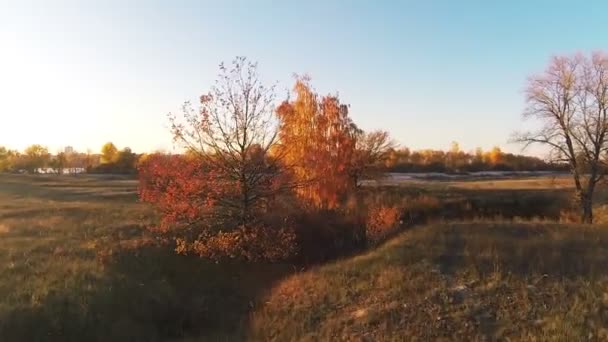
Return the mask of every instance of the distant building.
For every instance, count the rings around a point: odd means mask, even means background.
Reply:
[[[69,154],[73,153],[74,151],[73,147],[71,146],[66,146],[64,149],[64,153]]]

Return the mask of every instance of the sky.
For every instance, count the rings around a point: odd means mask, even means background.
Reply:
[[[52,152],[68,145],[80,150],[98,151],[106,141],[141,152],[172,149],[166,114],[179,111],[181,104],[206,92],[216,79],[219,63],[241,55],[258,62],[263,82],[277,85],[277,97],[282,100],[294,83],[293,73],[310,75],[314,88],[321,94],[338,93],[342,102],[350,104],[351,118],[364,130],[385,129],[404,147],[446,149],[456,140],[464,150],[499,146],[505,151],[521,153],[521,145],[507,143],[512,133],[535,124],[522,119],[526,78],[543,70],[552,55],[608,49],[607,1],[370,1],[261,1],[122,1],[0,0],[0,145],[21,149],[34,142],[48,146]],[[526,151],[527,155],[543,153],[538,148]]]

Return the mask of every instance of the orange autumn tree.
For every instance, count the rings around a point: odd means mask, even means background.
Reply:
[[[349,168],[355,149],[357,128],[348,116],[348,106],[341,103],[338,97],[334,95],[320,96],[312,90],[308,77],[297,78],[294,88],[295,99],[284,101],[277,110],[280,125],[279,132],[279,139],[280,143],[277,149],[277,154],[282,155],[285,163],[289,167],[296,182],[301,185],[296,190],[298,196],[314,206],[323,209],[331,209],[337,207],[341,200],[351,187],[351,182],[349,176]]]
[[[219,78],[209,92],[201,96],[199,108],[195,108],[189,103],[184,104],[182,114],[170,114],[171,131],[178,146],[184,149],[185,154],[172,156],[157,155],[148,157],[139,164],[140,188],[140,199],[155,205],[161,216],[160,226],[152,230],[176,239],[176,250],[181,253],[191,252],[204,257],[219,259],[228,257],[250,260],[275,260],[289,257],[294,251],[294,232],[285,220],[278,223],[269,214],[276,206],[277,196],[288,190],[287,178],[283,171],[280,155],[271,156],[270,152],[277,143],[277,125],[274,107],[274,87],[263,86],[257,72],[257,65],[240,56],[229,65],[221,64]]]
[[[487,158],[488,162],[492,165],[496,165],[500,163],[501,163],[503,154],[501,150],[498,146],[494,146],[491,151],[487,152]]]

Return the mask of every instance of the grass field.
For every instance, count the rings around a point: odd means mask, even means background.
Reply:
[[[378,249],[356,257],[326,265],[286,279],[274,288],[263,306],[256,310],[250,330],[256,339],[280,341],[299,340],[354,340],[369,341],[452,340],[463,341],[478,340],[559,341],[608,340],[608,230],[542,223],[487,223],[459,223],[428,226],[406,232]]]
[[[155,222],[150,209],[137,201],[135,181],[123,179],[102,179],[91,177],[22,176],[0,175],[0,309],[0,341],[152,341],[196,336],[206,339],[240,339],[252,303],[262,290],[269,289],[272,281],[292,268],[282,265],[256,265],[255,269],[234,265],[215,265],[196,258],[176,256],[171,246],[156,246],[145,233],[145,227]]]
[[[147,235],[145,228],[157,220],[151,209],[137,201],[135,180],[109,177],[0,175],[0,341],[56,341],[265,340],[316,340],[323,339],[368,340],[486,339],[551,340],[608,339],[608,246],[608,234],[602,225],[587,227],[557,223],[571,191],[568,180],[547,178],[448,182],[417,182],[398,188],[376,189],[384,196],[400,199],[423,194],[439,197],[443,205],[436,223],[412,228],[375,250],[301,271],[288,264],[213,264],[197,258],[174,255],[171,245],[164,245]]]

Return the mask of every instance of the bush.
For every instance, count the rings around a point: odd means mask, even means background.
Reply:
[[[374,207],[369,209],[366,222],[366,239],[368,243],[374,244],[382,241],[397,230],[399,228],[400,222],[401,210],[396,206],[380,206],[378,207]]]
[[[286,259],[294,255],[296,251],[295,236],[293,229],[286,228],[274,229],[270,227],[261,225],[254,227],[240,227],[234,230],[205,236],[201,234],[192,244],[181,238],[176,240],[177,244],[176,251],[184,254],[190,252],[202,257],[208,258],[212,260],[235,259],[246,261],[276,261]]]

